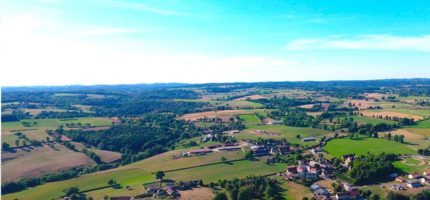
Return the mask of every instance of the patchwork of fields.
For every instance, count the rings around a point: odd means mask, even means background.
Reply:
[[[105,195],[114,195],[131,194],[124,186],[128,186],[132,189],[131,193],[142,193],[143,188],[142,184],[155,182],[154,174],[150,173],[159,170],[165,170],[196,166],[212,163],[217,163],[221,161],[221,157],[226,157],[228,160],[239,159],[243,157],[242,151],[230,152],[218,152],[202,156],[197,156],[175,159],[171,156],[177,155],[182,151],[178,150],[158,155],[135,163],[114,169],[82,176],[78,178],[46,184],[17,193],[2,196],[5,200],[17,198],[24,199],[28,198],[43,199],[47,199],[56,198],[63,195],[63,190],[73,186],[77,187],[82,191],[107,186],[107,181],[113,179],[123,186],[119,189],[107,188],[86,193],[96,199],[101,199]],[[285,164],[267,165],[264,159],[260,161],[254,161],[244,160],[217,164],[175,171],[167,172],[165,178],[177,181],[186,180],[197,180],[202,179],[204,182],[215,181],[223,179],[230,179],[234,177],[241,178],[251,175],[265,175],[279,172],[285,169]]]

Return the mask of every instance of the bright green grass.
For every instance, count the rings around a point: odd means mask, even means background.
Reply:
[[[78,187],[81,191],[100,187],[107,186],[107,181],[111,179],[115,180],[122,185],[128,185],[133,186],[140,185],[144,183],[155,181],[153,175],[140,169],[132,169],[130,170],[126,170],[111,172],[112,171],[86,175],[76,178],[64,181],[54,182],[46,184],[25,190],[20,192],[7,195],[2,195],[2,199],[6,200],[11,199],[21,199],[44,200],[57,198],[64,195],[63,190],[72,187]]]
[[[268,165],[261,161],[253,161],[244,160],[228,163],[223,163],[215,165],[208,166],[195,168],[185,170],[170,172],[166,173],[166,178],[175,180],[179,181],[192,180],[197,180],[202,179],[206,183],[220,180],[224,179],[241,178],[252,175],[263,175],[280,172],[285,170],[285,164],[280,164]]]
[[[357,122],[359,124],[374,124],[374,125],[382,123],[389,124],[395,124],[398,122],[388,120],[375,118],[363,116],[350,116],[352,119],[353,117],[354,122]],[[340,119],[344,119],[345,117],[341,117],[340,118]],[[339,118],[337,118],[333,119],[336,120]],[[349,118],[350,117],[346,117],[347,118]]]
[[[426,119],[428,120],[425,120],[417,122],[417,125],[409,126],[407,127],[414,128],[430,128],[430,119]]]
[[[403,144],[397,143],[399,142],[390,141],[382,139],[374,138],[358,138],[354,139],[344,138],[335,139],[328,142],[324,149],[324,150],[333,155],[339,157],[343,155],[353,153],[357,155],[364,155],[368,153],[377,154],[383,153],[383,152],[387,153],[406,154],[411,154],[416,153],[412,149]]]
[[[408,161],[407,159],[406,163],[402,163],[401,161],[397,161],[393,162],[394,167],[395,167],[400,170],[406,173],[420,172],[421,173],[427,167],[424,163],[424,165],[419,165],[419,163],[420,161],[414,159],[412,159],[416,161]]]
[[[244,130],[240,133],[235,135],[237,139],[251,139],[264,138],[269,139],[267,138],[279,139],[286,138],[290,143],[303,145],[304,146],[308,146],[318,144],[318,141],[312,142],[302,142],[301,139],[296,138],[296,135],[300,135],[301,138],[308,137],[313,137],[320,138],[323,136],[331,136],[335,133],[320,129],[309,128],[299,127],[295,127],[280,125],[253,125]],[[251,134],[255,130],[265,130],[271,132],[279,133],[279,136],[275,136],[259,134]]]
[[[22,120],[18,122],[3,122],[1,123],[2,127],[2,132],[5,131],[15,130],[26,129],[34,129],[38,128],[53,129],[58,128],[60,125],[68,123],[83,123],[81,124],[89,123],[94,126],[96,126],[111,125],[113,121],[107,118],[95,118],[89,117],[87,118],[75,118],[66,120],[56,119],[40,119]],[[30,127],[27,127],[23,126],[21,122],[37,122],[37,124]]]
[[[245,123],[247,126],[259,124],[261,123],[260,119],[255,115],[239,115],[240,118],[246,121],[245,122]]]

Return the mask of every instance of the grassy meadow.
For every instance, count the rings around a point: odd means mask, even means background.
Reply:
[[[296,138],[297,135],[300,135],[301,138],[307,137],[313,137],[320,138],[323,136],[331,136],[335,133],[321,129],[310,128],[304,127],[295,127],[280,125],[252,125],[238,134],[236,134],[236,138],[241,139],[249,139],[266,138],[266,139],[270,138],[279,139],[286,138],[290,143],[304,145],[302,146],[314,145],[318,143],[318,141],[310,142],[303,142],[300,138]],[[256,134],[255,130],[263,130],[271,132],[278,133],[279,136],[260,134]]]
[[[359,138],[350,139],[348,138],[341,138],[332,140],[328,142],[324,149],[326,151],[334,156],[339,157],[343,155],[352,153],[358,155],[364,155],[368,153],[368,152],[374,154],[379,154],[384,152],[388,153],[405,154],[412,154],[416,152],[407,146],[403,144],[397,142],[376,138],[371,138],[361,137]]]

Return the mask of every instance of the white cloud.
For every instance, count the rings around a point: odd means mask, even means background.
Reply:
[[[286,45],[287,50],[299,50],[322,49],[339,49],[362,50],[402,50],[425,51],[430,51],[430,35],[419,36],[411,37],[406,37],[387,35],[364,35],[359,37],[351,38],[347,38],[339,36],[327,38],[318,38],[300,39],[294,40]]]
[[[94,43],[89,40],[82,39],[78,37],[67,37],[67,35],[41,35],[36,33],[53,27],[42,19],[29,15],[25,16],[10,16],[2,18],[0,37],[1,43],[0,60],[1,72],[0,85],[45,85],[119,83],[166,82],[218,82],[256,80],[262,80],[269,77],[274,73],[283,79],[282,72],[299,63],[275,57],[254,55],[234,56],[213,56],[199,53],[175,52],[167,52],[159,53],[151,52],[154,46],[138,43],[140,49],[129,49],[123,46],[119,46],[107,41]],[[124,32],[120,29],[100,28],[88,33],[94,34]]]

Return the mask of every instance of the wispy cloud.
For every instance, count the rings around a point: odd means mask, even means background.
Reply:
[[[417,36],[411,37],[407,37],[388,35],[363,35],[357,37],[349,38],[342,36],[335,36],[327,38],[312,38],[298,39],[294,40],[287,44],[286,48],[289,50],[301,50],[324,49],[339,49],[362,50],[391,50],[395,51],[402,50],[425,51],[430,51],[430,35]]]
[[[119,1],[108,1],[108,5],[112,6],[112,7],[128,9],[146,12],[160,15],[169,16],[184,16],[188,15],[187,13],[177,12],[177,11],[160,8],[152,6],[142,3],[138,3]]]

